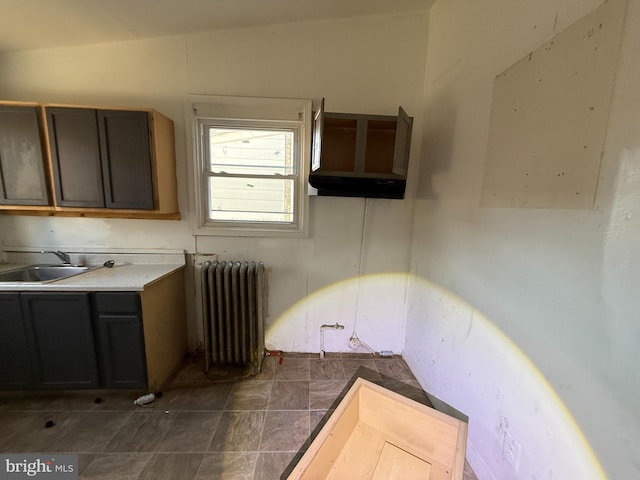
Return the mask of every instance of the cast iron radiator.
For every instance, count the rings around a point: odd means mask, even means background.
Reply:
[[[206,261],[202,264],[201,273],[205,365],[205,372],[213,366],[251,366],[254,374],[260,372],[264,355],[265,278],[263,262]]]

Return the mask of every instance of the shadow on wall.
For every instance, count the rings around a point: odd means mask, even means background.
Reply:
[[[417,199],[437,200],[437,193],[434,188],[434,177],[450,171],[457,115],[457,108],[451,100],[451,95],[445,90],[438,95],[426,106],[424,114],[425,122],[425,130],[423,135],[418,176],[418,183],[416,195]]]

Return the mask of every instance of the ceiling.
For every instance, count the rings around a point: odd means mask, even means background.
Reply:
[[[170,35],[193,33],[220,29],[367,15],[425,11],[435,0],[0,0],[0,16],[2,20],[0,31],[0,52],[5,52],[130,40]]]

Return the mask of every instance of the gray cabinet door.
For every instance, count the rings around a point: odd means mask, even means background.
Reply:
[[[99,380],[89,293],[47,293],[35,292],[21,294],[23,312],[29,336],[31,340],[37,386],[41,388],[95,388],[99,386]]]
[[[0,388],[24,389],[33,387],[33,377],[30,358],[30,349],[27,340],[20,302],[20,297],[18,293],[0,293]]]
[[[149,115],[143,111],[98,110],[81,108],[51,107],[46,109],[57,201],[60,206],[119,209],[153,209],[155,205],[153,186],[153,176],[150,140]]]
[[[100,110],[98,114],[102,167],[104,178],[105,206],[109,208],[132,209],[154,209],[152,166],[150,147],[150,141],[149,120],[147,112],[132,111]]]
[[[46,183],[40,133],[38,111],[36,107],[11,106],[4,105],[0,107],[0,204],[11,205],[49,205],[49,197]]]
[[[102,171],[96,111],[92,109],[57,107],[46,108],[49,138],[56,195],[58,205],[66,207],[105,207],[104,201]]]
[[[103,377],[104,386],[108,388],[145,388],[147,384],[146,360],[140,302],[138,294],[134,292],[97,292],[95,296],[98,330],[98,347]]]

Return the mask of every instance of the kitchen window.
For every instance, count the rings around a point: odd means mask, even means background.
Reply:
[[[295,236],[304,237],[308,235],[307,218],[308,201],[307,186],[311,129],[311,102],[307,100],[271,99],[236,97],[206,97],[206,103],[200,96],[192,105],[194,128],[196,206],[198,217],[197,234],[256,236]]]

